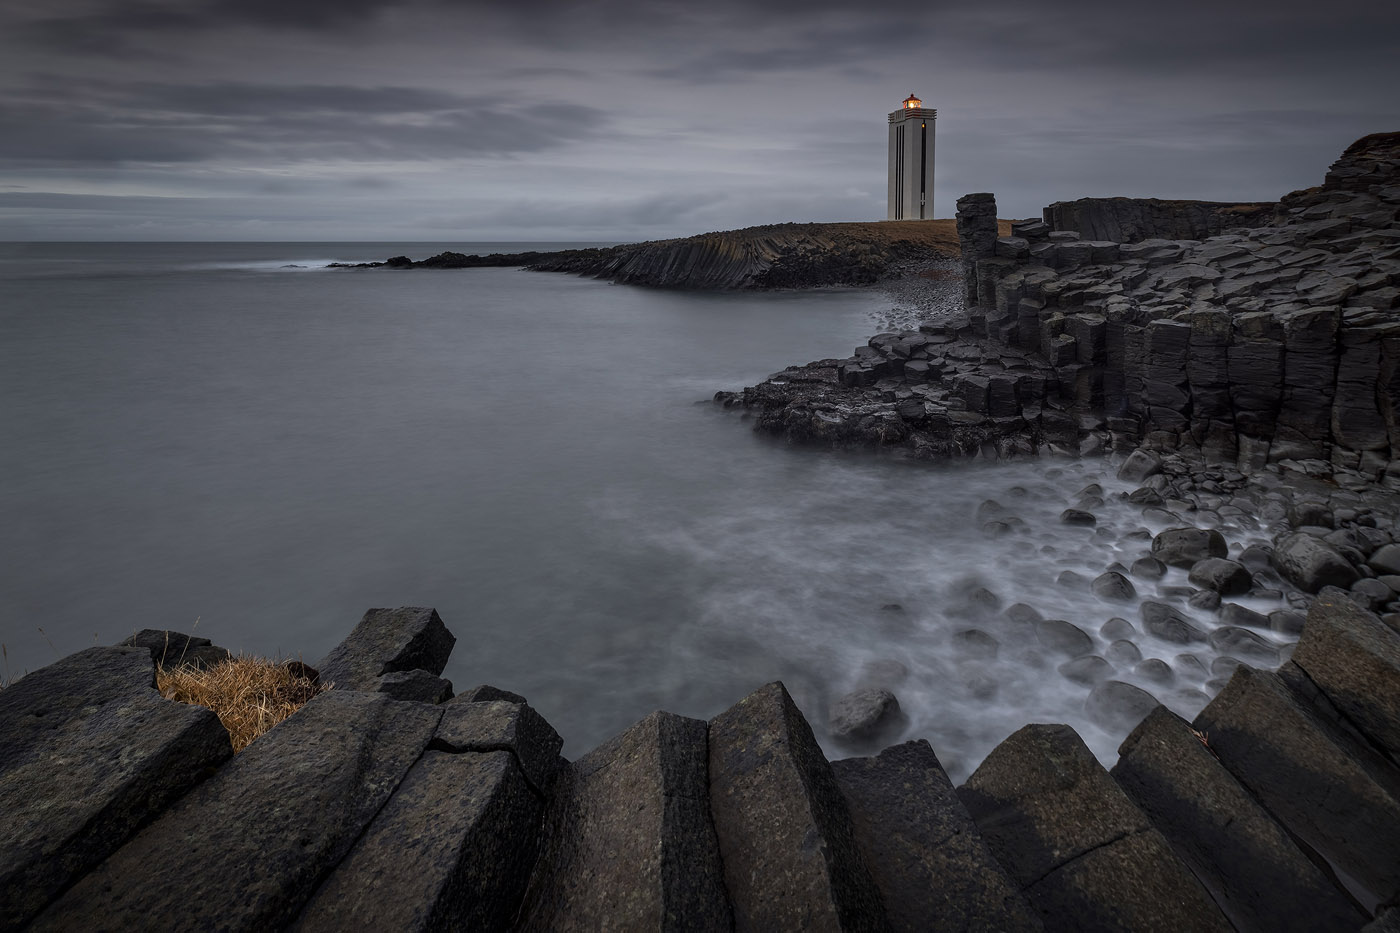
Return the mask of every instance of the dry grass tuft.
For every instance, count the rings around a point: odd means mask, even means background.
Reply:
[[[229,733],[236,754],[264,733],[295,712],[308,701],[330,687],[318,683],[305,674],[301,665],[254,657],[237,656],[202,669],[184,664],[157,670],[157,685],[162,695],[169,699],[206,707],[214,711]]]

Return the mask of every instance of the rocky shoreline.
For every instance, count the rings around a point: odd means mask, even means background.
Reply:
[[[520,267],[539,272],[560,272],[606,279],[616,283],[661,288],[721,290],[726,289],[753,290],[871,285],[902,268],[924,266],[957,251],[957,236],[953,224],[947,220],[787,224],[766,225],[683,238],[604,247],[547,252],[480,255],[446,252],[416,262],[405,255],[374,263],[332,264],[327,268],[376,269],[461,269],[487,267]]]
[[[192,646],[210,663],[222,650],[174,632],[145,631],[121,646],[90,648],[28,675],[0,693],[0,804],[0,929],[441,930],[727,929],[956,930],[1393,930],[1400,879],[1400,635],[1349,599],[1326,594],[1313,602],[1292,660],[1273,673],[1238,665],[1224,690],[1189,723],[1155,704],[1124,742],[1110,772],[1066,725],[1028,725],[1003,741],[961,787],[954,787],[927,741],[910,741],[874,755],[829,762],[781,682],[762,687],[707,722],[658,711],[573,763],[560,758],[561,738],[521,696],[483,684],[458,696],[440,676],[455,640],[431,608],[373,609],[313,673],[333,686],[236,755],[212,712],[163,699],[155,689],[155,661],[172,644]],[[1160,556],[1213,546],[1208,536],[1156,547]]]

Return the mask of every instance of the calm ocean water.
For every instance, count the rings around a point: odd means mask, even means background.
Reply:
[[[447,675],[460,690],[484,682],[525,694],[560,731],[573,758],[657,708],[708,718],[768,680],[783,679],[820,733],[831,702],[881,670],[910,716],[904,738],[928,737],[955,777],[965,776],[995,743],[1029,720],[1071,722],[1107,761],[1120,738],[1089,725],[1082,708],[1087,689],[1055,675],[1054,662],[967,602],[977,587],[1081,623],[1092,634],[1116,612],[1052,582],[1065,567],[1096,575],[1113,559],[1133,559],[1110,539],[1069,532],[1054,519],[1082,486],[1100,477],[1092,464],[916,466],[863,456],[789,449],[755,436],[737,416],[703,404],[717,389],[749,385],[789,363],[850,353],[889,300],[863,291],[718,295],[648,291],[572,277],[499,269],[430,272],[323,270],[325,263],[461,250],[512,250],[541,244],[0,244],[0,629],[11,676],[93,643],[111,643],[142,627],[194,630],[233,650],[319,659],[371,606],[434,605],[459,639]],[[989,496],[1015,507],[1032,530],[1014,541],[981,538],[972,511]],[[973,625],[1003,641],[997,658],[957,656],[952,637]],[[1199,698],[1185,682],[1174,706],[1189,714]],[[1134,520],[1107,507],[1101,525]]]

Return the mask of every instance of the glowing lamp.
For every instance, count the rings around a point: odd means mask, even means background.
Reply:
[[[911,95],[903,101],[903,109],[914,109],[922,107],[922,101],[911,93]]]

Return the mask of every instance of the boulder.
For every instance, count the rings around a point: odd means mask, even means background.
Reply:
[[[844,741],[859,741],[868,740],[897,729],[901,724],[901,713],[897,698],[891,691],[881,688],[862,688],[842,696],[835,704],[828,721],[828,730],[834,738]]]
[[[155,688],[155,666],[149,647],[91,647],[24,676],[0,692],[0,874],[0,930],[20,929],[53,897],[117,850],[130,836],[234,753],[227,732],[211,710],[163,699]]]
[[[1228,553],[1228,546],[1220,532],[1213,529],[1200,529],[1192,527],[1180,527],[1164,530],[1154,538],[1151,547],[1151,556],[1170,566],[1188,569],[1198,562],[1210,558],[1225,558]]]
[[[1243,565],[1223,558],[1207,558],[1192,565],[1189,575],[1190,582],[1198,586],[1224,596],[1242,595],[1248,593],[1253,584],[1252,575]]]
[[[1187,644],[1207,641],[1206,633],[1176,609],[1168,604],[1152,600],[1144,600],[1140,608],[1144,629],[1151,635],[1176,644]]]
[[[429,744],[442,712],[438,707],[346,690],[331,690],[317,696],[180,799],[119,850],[65,892],[35,921],[35,930],[87,929],[99,917],[113,930],[149,927],[153,918],[176,918],[185,929],[278,929],[291,923],[325,875],[344,858]]]
[[[1125,482],[1136,484],[1140,484],[1148,478],[1162,472],[1162,461],[1158,455],[1141,447],[1132,452],[1120,467],[1117,473],[1117,478]]]
[[[1085,711],[1093,722],[1108,731],[1114,732],[1133,727],[1158,706],[1157,700],[1148,692],[1131,684],[1116,680],[1106,680],[1093,689],[1085,702]]]
[[[444,705],[442,718],[435,733],[431,747],[452,752],[484,752],[505,750],[511,753],[531,787],[541,794],[548,793],[559,765],[563,740],[548,722],[527,703],[516,703],[504,700],[484,700],[473,702],[452,701]]]
[[[1067,679],[1080,684],[1091,686],[1109,678],[1114,672],[1114,666],[1104,658],[1094,655],[1087,655],[1062,663],[1057,669],[1059,673]]]
[[[452,929],[506,929],[515,918],[538,849],[541,804],[508,751],[456,754],[428,749],[414,766],[347,856],[318,889],[300,914],[296,928],[303,933],[357,929],[421,931]]]
[[[1067,621],[1051,619],[1035,623],[1035,630],[1038,641],[1048,651],[1073,658],[1090,653],[1093,649],[1093,638],[1080,628]]]
[[[913,933],[977,930],[1038,931],[1042,925],[982,839],[928,742],[920,740],[890,747],[875,757],[833,761],[832,770],[849,807],[856,840],[883,894],[891,930]]]
[[[1360,576],[1356,569],[1334,548],[1317,538],[1303,533],[1294,533],[1281,538],[1272,555],[1273,564],[1280,574],[1304,592],[1315,593],[1324,586],[1333,585],[1344,589],[1352,585]]]
[[[1129,569],[1132,576],[1148,580],[1159,580],[1165,575],[1167,567],[1163,562],[1152,557],[1143,557],[1135,560]]]
[[[323,680],[342,690],[377,690],[380,678],[385,674],[419,669],[441,676],[456,639],[446,628],[434,609],[419,607],[402,607],[397,609],[370,609],[352,632],[317,665]]]
[[[1095,526],[1097,519],[1092,513],[1079,509],[1070,508],[1065,510],[1061,513],[1060,520],[1062,523],[1075,526]]]
[[[829,765],[806,722],[780,682],[763,687],[711,721],[709,741],[710,803],[723,860],[724,879],[733,905],[735,928],[751,930],[823,929],[840,930],[879,930],[887,928],[881,896],[856,844],[849,809]]]
[[[1074,731],[1065,725],[1028,725],[1001,743],[957,792],[997,858],[1040,915],[1047,930],[1228,931],[1232,928],[1146,816],[1123,793]]]
[[[1123,742],[1111,774],[1126,793],[1149,817],[1208,890],[1238,930],[1306,931],[1356,929],[1365,915],[1299,847],[1261,804],[1231,776],[1207,746],[1207,737],[1193,733],[1187,723],[1163,707],[1155,708]]]
[[[1132,583],[1121,573],[1114,571],[1108,571],[1094,579],[1091,586],[1095,595],[1102,599],[1109,601],[1129,601],[1137,597],[1136,591]]]
[[[514,928],[529,931],[629,929],[674,929],[683,924],[698,929],[729,929],[733,925],[707,787],[707,728],[704,722],[657,711],[562,771],[547,818],[546,846],[530,884],[521,921]]]
[[[1368,566],[1378,574],[1384,575],[1391,574],[1400,574],[1400,544],[1391,543],[1380,547],[1367,559]]]

